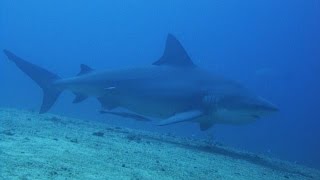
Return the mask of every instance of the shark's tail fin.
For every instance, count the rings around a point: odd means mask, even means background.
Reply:
[[[61,93],[61,90],[58,89],[53,86],[53,82],[61,78],[59,76],[44,69],[38,66],[28,62],[22,59],[11,52],[7,50],[4,50],[4,52],[8,58],[10,60],[16,64],[19,68],[40,86],[43,90],[44,95],[43,96],[43,100],[41,108],[39,113],[44,113],[48,111],[53,105]]]

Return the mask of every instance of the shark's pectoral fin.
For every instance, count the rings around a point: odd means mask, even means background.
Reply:
[[[203,131],[207,130],[213,126],[215,124],[212,122],[201,122],[199,123],[200,127],[200,130]]]
[[[89,97],[86,95],[75,93],[74,93],[76,96],[74,100],[73,101],[74,104],[79,103],[83,101]]]
[[[137,114],[129,112],[121,111],[115,111],[101,110],[100,113],[105,114],[110,114],[126,118],[130,118],[138,121],[150,121],[152,120],[144,116]]]
[[[193,111],[189,111],[176,114],[175,115],[161,121],[156,125],[162,126],[172,124],[178,123],[180,122],[191,121],[203,115],[203,111],[197,110],[191,110]]]

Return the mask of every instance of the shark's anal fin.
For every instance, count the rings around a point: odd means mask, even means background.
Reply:
[[[138,114],[127,112],[119,111],[115,111],[101,110],[100,113],[105,114],[110,114],[126,118],[130,118],[138,121],[150,121],[152,120],[144,116]]]
[[[118,107],[118,103],[113,101],[114,100],[106,98],[102,97],[99,97],[101,98],[97,98],[101,105],[103,109],[111,110]]]
[[[82,94],[74,93],[76,96],[74,100],[73,101],[74,104],[79,103],[87,99],[89,97],[86,95]]]
[[[161,58],[157,61],[152,64],[155,65],[159,65],[157,66],[165,65],[173,67],[184,68],[191,68],[196,67],[195,65],[190,58],[186,51],[181,44],[172,34],[168,34],[167,38],[164,52]]]
[[[79,76],[90,73],[95,70],[90,67],[84,64],[81,64],[80,67],[80,72],[76,75]]]
[[[203,112],[199,110],[191,110],[193,111],[188,111],[176,114],[175,115],[161,121],[156,125],[162,126],[172,124],[178,123],[180,122],[191,121],[203,115]]]
[[[201,122],[199,123],[200,127],[200,130],[203,131],[207,130],[213,126],[215,124],[212,122]]]

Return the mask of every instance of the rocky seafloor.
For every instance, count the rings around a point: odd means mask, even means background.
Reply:
[[[177,137],[166,134],[160,134],[117,127],[111,127],[107,123],[70,118],[52,114],[41,115],[27,111],[1,108],[0,113],[0,179],[19,179],[23,180],[34,179],[133,179],[137,180],[148,179],[199,179],[203,180],[224,179],[250,180],[251,179],[267,180],[295,179],[299,180],[320,179],[320,171],[275,159],[236,150],[199,140]]]

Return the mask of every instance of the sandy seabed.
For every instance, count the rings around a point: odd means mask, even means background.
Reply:
[[[151,179],[190,179],[213,180],[217,179],[258,180],[269,180],[294,179],[299,180],[320,179],[320,171],[283,161],[232,149],[218,145],[212,145],[205,141],[176,137],[165,134],[160,134],[117,127],[111,127],[106,123],[94,122],[48,114],[41,115],[27,111],[2,108],[0,112],[0,178],[5,180],[16,179],[26,180],[31,179],[128,179],[136,180]]]

